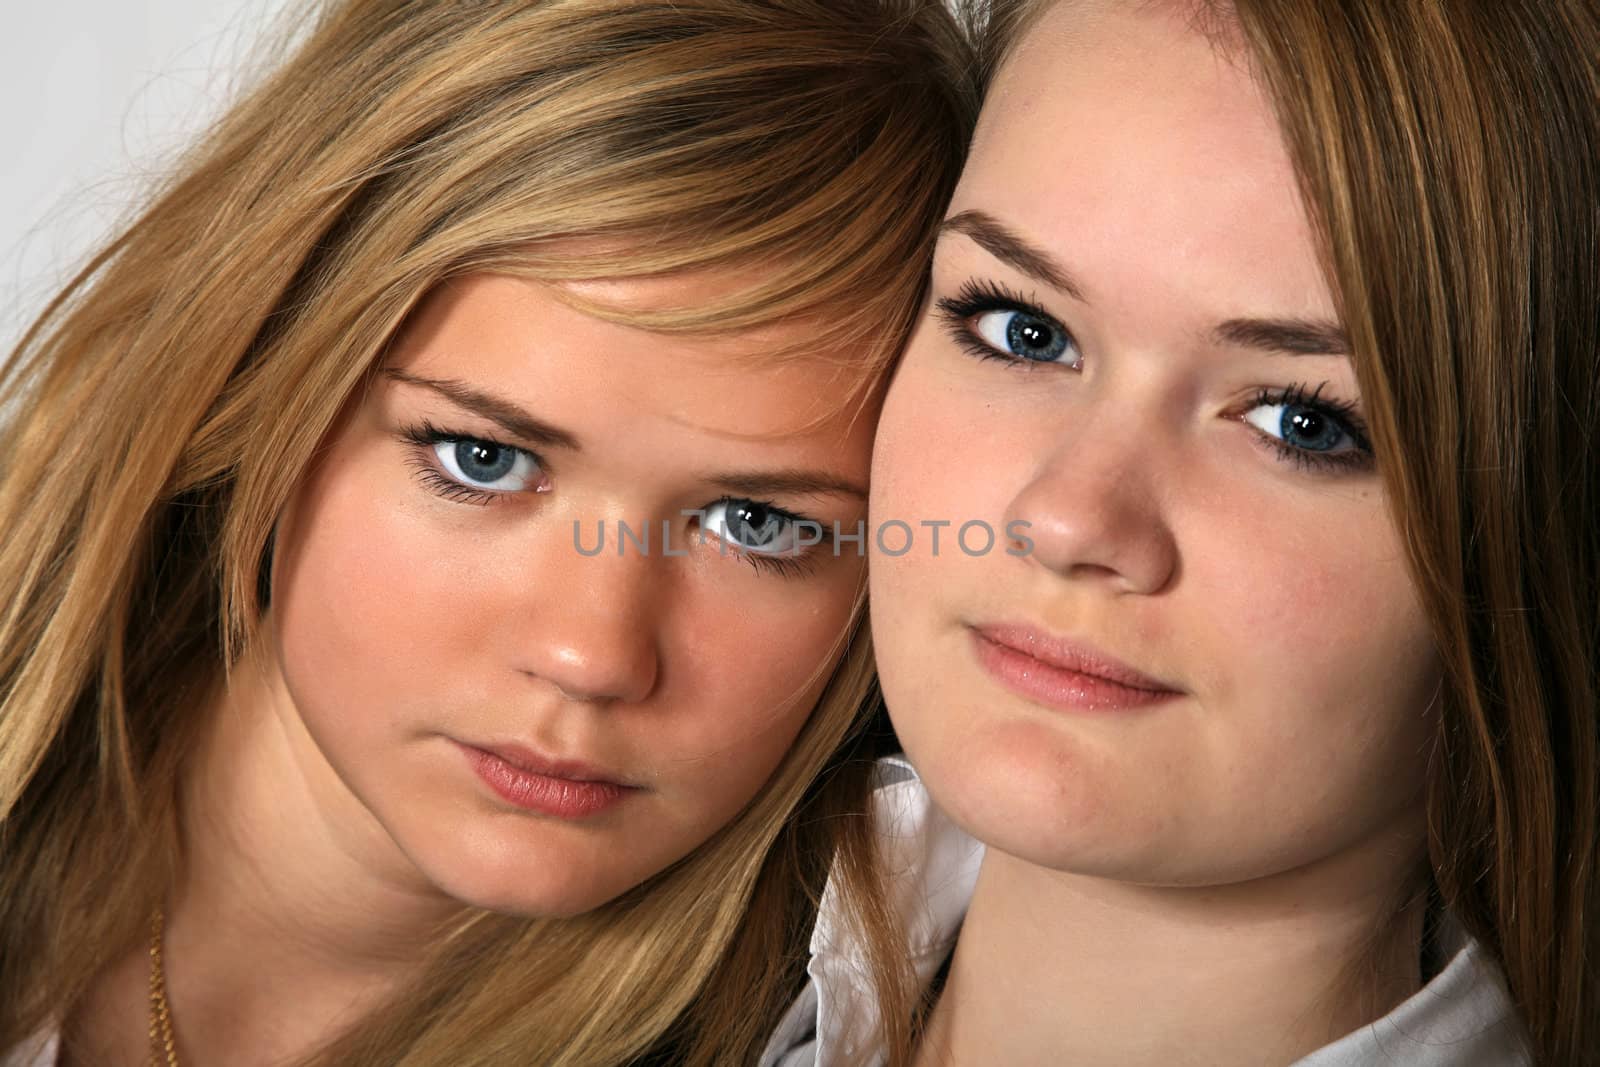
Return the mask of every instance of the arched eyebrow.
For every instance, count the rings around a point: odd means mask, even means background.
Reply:
[[[1213,345],[1239,347],[1275,354],[1349,356],[1350,338],[1338,323],[1330,320],[1243,318],[1224,321],[1210,332]],[[1084,303],[1081,288],[1068,270],[1048,254],[987,212],[968,209],[949,218],[942,225],[940,231],[962,233],[1001,261],[1036,280]]]
[[[435,392],[460,407],[496,423],[521,440],[540,447],[558,447],[580,453],[581,445],[574,435],[535,417],[510,401],[495,397],[458,381],[424,378],[393,368],[384,368],[382,374],[391,380]],[[769,471],[755,470],[702,475],[702,480],[726,492],[756,495],[814,495],[841,494],[865,500],[868,493],[865,486],[832,472],[799,468],[783,468]]]
[[[757,496],[789,495],[818,495],[839,494],[866,500],[868,488],[847,478],[825,471],[796,468],[785,468],[771,471],[728,472],[702,476],[704,480],[728,492]]]
[[[1349,336],[1338,323],[1325,320],[1279,319],[1232,319],[1219,325],[1212,330],[1213,341],[1220,345],[1247,348],[1275,354],[1348,356],[1350,352]]]
[[[992,255],[1023,273],[1077,300],[1083,301],[1081,290],[1068,271],[1045,252],[1027,241],[993,216],[980,210],[967,210],[946,219],[941,226],[941,232],[954,232],[964,234]]]
[[[384,368],[383,375],[393,381],[426,389],[439,394],[459,407],[492,421],[527,443],[544,448],[556,447],[575,452],[582,451],[578,439],[570,433],[535,417],[514,403],[491,395],[459,381],[432,379],[413,375],[394,368]]]

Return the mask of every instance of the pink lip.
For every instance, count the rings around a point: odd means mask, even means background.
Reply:
[[[474,771],[502,799],[519,808],[557,817],[577,819],[597,814],[613,807],[640,789],[618,781],[608,772],[574,761],[554,760],[516,744],[498,744],[478,746],[458,742]]]
[[[1180,691],[1088,647],[1024,624],[998,624],[972,627],[974,649],[982,666],[1002,685],[1025,698],[1058,709],[1092,711],[1128,710],[1159,703],[1180,695]]]

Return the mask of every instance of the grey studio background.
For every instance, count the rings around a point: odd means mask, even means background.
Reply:
[[[148,183],[260,67],[260,42],[294,20],[299,0],[95,0],[57,5],[0,0],[0,143],[6,147],[0,172],[0,360],[7,356],[26,325],[120,220],[126,220]]]

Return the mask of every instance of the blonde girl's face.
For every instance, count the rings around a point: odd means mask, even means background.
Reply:
[[[1292,169],[1270,108],[1239,54],[1196,30],[1189,6],[1076,3],[1052,7],[1007,61],[988,104],[936,255],[932,300],[890,389],[877,438],[870,523],[948,521],[938,554],[925,527],[910,553],[873,556],[870,606],[883,686],[899,736],[937,801],[990,846],[1046,867],[1144,884],[1219,885],[1340,863],[1403,865],[1422,837],[1420,796],[1440,674],[1364,429],[1362,399]],[[992,550],[974,527],[963,550],[950,535],[977,519],[998,533]]]
[[[277,529],[270,617],[285,689],[329,783],[327,807],[366,843],[453,899],[527,915],[571,915],[597,906],[673,864],[734,818],[773,773],[811,711],[841,650],[864,575],[858,550],[831,542],[835,522],[848,534],[863,518],[873,414],[850,405],[837,352],[782,362],[772,352],[806,338],[800,323],[715,340],[652,333],[581,314],[540,283],[481,274],[448,283],[424,302],[323,449]],[[707,275],[680,280],[597,284],[588,295],[642,309],[712,298],[730,279]]]

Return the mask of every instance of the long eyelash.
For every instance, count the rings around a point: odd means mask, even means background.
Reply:
[[[478,441],[498,447],[511,448],[516,447],[473,434],[446,430],[440,428],[427,419],[423,419],[420,423],[403,425],[399,431],[399,435],[408,442],[423,447],[430,447],[444,442],[465,441]]]
[[[807,549],[804,555],[762,555],[746,552],[742,554],[756,569],[788,578],[804,577],[814,573],[819,565],[813,549]]]
[[[954,297],[940,298],[936,304],[939,317],[946,331],[955,343],[969,354],[983,360],[996,360],[1025,372],[1033,371],[1039,364],[998,351],[976,336],[968,326],[974,316],[991,311],[1019,311],[1046,321],[1070,338],[1072,333],[1040,306],[1035,298],[1026,297],[999,282],[971,279],[964,283]]]
[[[1303,384],[1295,384],[1281,389],[1261,388],[1251,406],[1296,406],[1308,409],[1338,422],[1356,445],[1356,450],[1339,453],[1319,453],[1298,448],[1278,438],[1262,435],[1262,439],[1283,460],[1300,469],[1323,471],[1364,471],[1373,468],[1374,458],[1367,427],[1354,403],[1321,396],[1329,384],[1325,382],[1312,389]]]
[[[488,506],[511,494],[476,489],[458,482],[441,473],[421,454],[410,456],[411,465],[417,478],[427,488],[450,501],[481,506]]]
[[[435,463],[433,450],[436,445],[447,442],[470,441],[525,453],[542,467],[540,458],[516,446],[477,435],[441,429],[426,419],[419,423],[402,426],[397,435],[412,448],[408,459],[415,475],[426,488],[451,501],[480,506],[490,505],[517,494],[477,489],[459,482],[439,471]]]
[[[741,502],[752,503],[782,517],[791,523],[813,523],[822,531],[822,540],[815,545],[809,546],[801,553],[763,554],[739,546],[734,542],[723,540],[719,551],[743,559],[757,570],[792,578],[805,576],[815,572],[819,564],[816,550],[832,544],[832,531],[826,525],[778,506],[772,502],[743,498],[722,497],[711,506]]]

